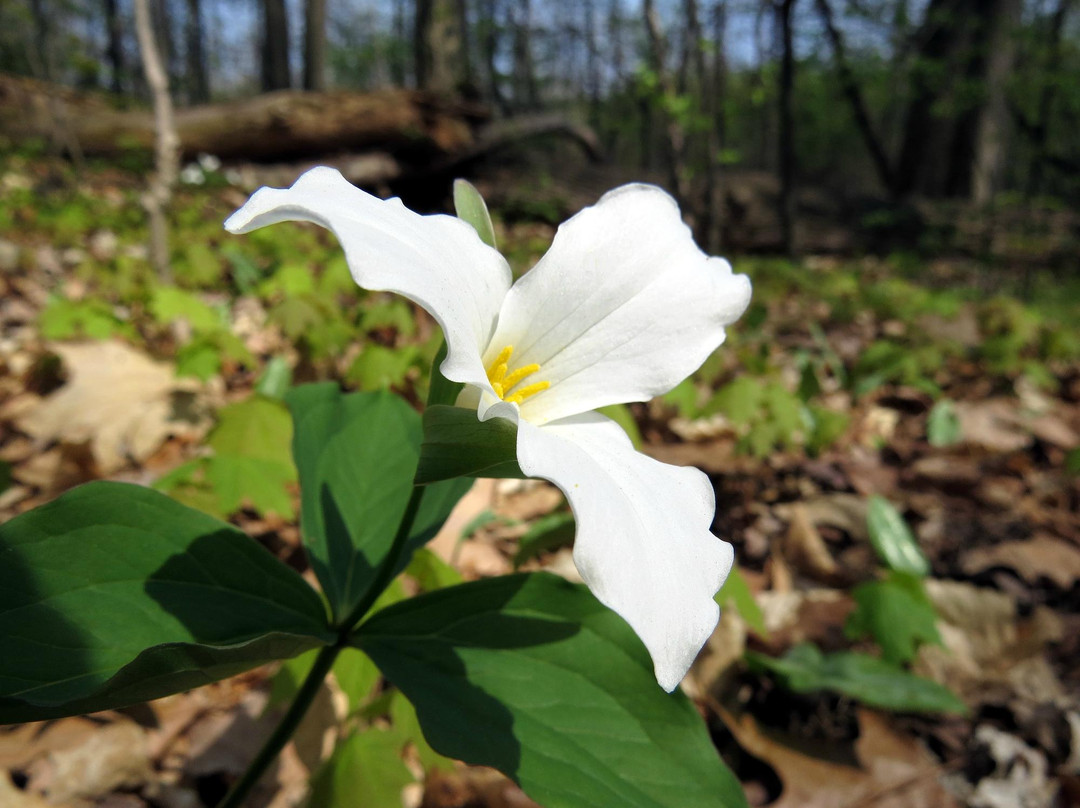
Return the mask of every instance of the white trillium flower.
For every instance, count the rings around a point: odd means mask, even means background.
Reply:
[[[706,256],[695,244],[674,200],[657,186],[627,185],[614,190],[561,225],[549,250],[516,284],[504,256],[483,243],[471,225],[449,215],[418,215],[395,199],[383,201],[352,186],[336,170],[318,167],[301,176],[290,189],[262,188],[224,224],[230,232],[241,233],[285,220],[311,221],[333,231],[343,246],[352,275],[361,288],[402,294],[427,310],[441,325],[449,351],[440,371],[449,379],[466,385],[457,404],[476,408],[479,419],[504,418],[517,425],[517,460],[524,474],[552,481],[567,497],[578,523],[573,555],[582,578],[598,599],[627,620],[650,652],[659,684],[669,692],[677,686],[717,624],[720,611],[713,598],[730,571],[734,550],[709,532],[716,505],[712,485],[701,470],[666,465],[635,451],[625,431],[595,409],[611,404],[646,400],[669,390],[694,371],[725,338],[725,327],[742,315],[750,299],[750,283],[723,259]]]

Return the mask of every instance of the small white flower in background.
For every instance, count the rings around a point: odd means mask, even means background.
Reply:
[[[213,155],[206,153],[200,153],[197,157],[197,162],[204,172],[210,173],[218,171],[221,167],[221,163],[220,159]]]
[[[606,405],[645,400],[668,391],[699,367],[750,303],[750,283],[724,260],[707,256],[694,243],[673,199],[656,186],[629,185],[613,190],[560,226],[549,252],[515,284],[504,256],[484,244],[470,225],[449,215],[422,216],[406,209],[398,198],[384,201],[353,187],[334,169],[316,167],[287,189],[261,188],[224,226],[238,234],[285,220],[311,221],[333,230],[342,244],[354,279],[362,288],[400,293],[426,309],[441,325],[449,351],[440,371],[449,379],[467,385],[457,404],[476,408],[479,419],[505,418],[517,424],[517,459],[524,474],[549,480],[566,494],[578,523],[573,557],[583,579],[599,600],[624,617],[649,649],[659,685],[670,692],[678,685],[717,623],[719,611],[713,598],[733,565],[732,547],[709,533],[716,505],[711,484],[701,470],[665,465],[636,451],[621,427],[593,410]]]
[[[201,185],[205,183],[205,175],[201,166],[196,163],[189,163],[179,172],[179,178],[182,183],[188,185]]]

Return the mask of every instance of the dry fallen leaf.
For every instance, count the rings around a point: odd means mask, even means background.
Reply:
[[[1075,545],[1045,534],[1040,534],[1026,541],[1002,542],[991,546],[974,548],[963,553],[960,560],[960,566],[965,573],[974,575],[995,567],[1003,567],[1014,570],[1022,578],[1030,584],[1036,584],[1044,577],[1063,590],[1069,590],[1080,577],[1080,550]]]
[[[719,706],[720,716],[742,748],[771,767],[782,782],[782,793],[768,808],[853,808],[872,805],[876,808],[950,808],[956,803],[938,780],[941,768],[916,740],[897,733],[881,715],[865,709],[858,709],[859,736],[851,748],[827,750],[828,744],[814,744],[814,755],[796,748],[796,742],[785,743],[781,734],[762,729],[748,712],[738,716]],[[804,738],[801,746],[808,746]]]
[[[200,436],[209,425],[209,412],[199,384],[189,379],[177,379],[171,365],[155,361],[124,343],[112,341],[89,343],[55,343],[49,349],[61,357],[68,371],[69,379],[60,389],[43,399],[38,406],[15,419],[17,427],[41,443],[80,444],[89,441],[91,452],[101,474],[107,475],[123,467],[131,460],[141,462],[151,455],[169,435]]]

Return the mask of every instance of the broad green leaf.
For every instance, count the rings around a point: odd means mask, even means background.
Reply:
[[[761,637],[767,638],[769,633],[765,624],[763,613],[739,568],[733,566],[725,583],[717,593],[715,597],[716,602],[723,608],[732,603],[743,620]]]
[[[843,652],[825,655],[813,644],[803,643],[793,647],[781,659],[747,651],[746,658],[753,668],[770,671],[778,676],[787,688],[797,692],[832,691],[857,699],[869,705],[896,711],[965,713],[967,708],[952,691],[933,681],[916,676],[891,663],[876,657],[854,652]]]
[[[292,497],[288,487],[296,478],[294,467],[273,463],[265,459],[228,454],[221,454],[205,459],[204,471],[206,482],[217,497],[217,506],[220,514],[229,515],[237,512],[247,503],[258,512],[264,514],[276,514],[285,519],[291,519],[295,516]]]
[[[186,690],[333,641],[320,597],[301,577],[235,528],[184,506],[152,490],[128,484],[98,481],[72,490],[55,501],[0,525],[0,633],[5,651],[0,657],[0,722],[21,722],[114,708]]]
[[[218,423],[208,438],[208,443],[217,455],[229,455],[254,459],[281,466],[291,467],[292,463],[289,448],[293,430],[288,411],[278,402],[258,396],[253,396],[243,401],[223,407],[218,413]]]
[[[492,248],[496,248],[496,240],[493,226],[485,201],[477,189],[469,181],[462,179],[456,179],[453,184],[453,193],[456,216],[474,227],[483,242]]]
[[[870,540],[877,554],[888,569],[924,578],[930,571],[930,564],[918,545],[917,541],[900,514],[892,504],[882,497],[875,495],[870,498],[867,515],[867,521]]]
[[[348,701],[350,713],[354,712],[369,700],[380,678],[379,670],[367,655],[355,648],[345,648],[340,653],[332,669],[338,684]]]
[[[697,417],[699,409],[700,392],[693,376],[681,381],[675,388],[660,396],[664,402],[673,406],[680,415],[689,418]]]
[[[369,391],[401,386],[418,353],[416,346],[408,346],[401,348],[391,348],[375,344],[368,344],[356,358],[346,373],[346,380],[360,389]]]
[[[52,297],[38,317],[38,326],[42,336],[48,339],[66,339],[83,337],[93,339],[106,339],[116,334],[132,337],[136,335],[130,323],[121,320],[107,303],[99,300],[89,299],[74,301],[59,297]]]
[[[927,435],[928,441],[932,446],[942,447],[952,445],[960,441],[962,437],[962,428],[953,402],[948,399],[941,399],[934,405],[929,414],[927,424]]]
[[[857,607],[849,616],[845,629],[847,636],[854,639],[867,635],[873,637],[882,648],[883,659],[896,664],[910,661],[921,643],[941,643],[936,626],[937,615],[925,592],[921,578],[904,573],[892,572],[885,580],[869,582],[856,587],[851,594]]]
[[[416,780],[401,759],[398,737],[391,731],[370,728],[354,734],[338,744],[331,756],[312,778],[308,805],[324,808],[400,808],[402,788]]]
[[[493,418],[485,422],[479,420],[475,410],[443,405],[428,406],[423,417],[423,442],[417,474],[417,483],[426,483],[466,476],[472,477],[523,478],[523,474],[518,466],[516,453],[517,429],[511,422],[501,418]]]
[[[757,417],[764,404],[764,388],[760,382],[749,376],[740,376],[717,392],[703,408],[702,414],[706,416],[721,413],[736,425],[748,424]]]
[[[384,564],[411,495],[421,439],[420,416],[401,399],[386,392],[344,394],[333,384],[315,384],[294,388],[285,396],[296,425],[293,451],[301,482],[301,530],[314,570],[337,618],[343,618],[367,594]],[[455,480],[426,488],[406,546],[413,550],[431,538],[469,485],[468,481]],[[408,563],[408,551],[398,562],[395,575]]]
[[[448,771],[454,769],[454,762],[436,752],[428,743],[422,731],[415,708],[400,690],[394,690],[389,701],[388,711],[392,724],[392,732],[399,740],[401,746],[412,745],[418,759],[426,771],[439,770]]]
[[[500,577],[469,583],[412,598],[374,615],[355,633],[354,640],[415,706],[426,739],[439,754],[502,770],[545,808],[648,808],[746,805],[741,786],[719,758],[699,715],[683,693],[666,694],[657,686],[648,652],[623,620],[602,605],[585,588],[544,573]]]
[[[519,541],[518,549],[513,558],[513,563],[516,569],[527,561],[543,553],[572,544],[576,533],[576,524],[573,515],[569,510],[546,515],[533,523]]]

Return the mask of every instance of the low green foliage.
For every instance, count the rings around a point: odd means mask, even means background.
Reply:
[[[845,629],[846,635],[854,640],[869,635],[881,646],[883,659],[894,664],[906,663],[912,660],[919,645],[924,642],[940,644],[941,640],[936,626],[937,614],[925,591],[921,578],[907,573],[893,571],[885,579],[861,584],[851,592],[857,608],[849,616]]]

